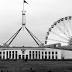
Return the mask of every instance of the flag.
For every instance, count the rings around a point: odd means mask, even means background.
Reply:
[[[23,2],[28,4],[27,1],[23,0],[25,1]]]

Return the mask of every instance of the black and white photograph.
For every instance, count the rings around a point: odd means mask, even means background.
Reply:
[[[0,72],[72,72],[72,0],[0,0]]]

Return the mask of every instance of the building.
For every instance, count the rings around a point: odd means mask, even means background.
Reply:
[[[17,47],[19,48],[14,47],[16,48],[12,47],[14,48],[11,47],[9,48],[0,48],[0,59],[22,59],[35,60],[45,60],[43,59],[47,60],[56,59],[61,59],[61,50],[56,49],[44,48],[40,47],[42,48],[38,47],[27,47],[29,48],[25,47],[27,48],[19,47],[21,48]]]

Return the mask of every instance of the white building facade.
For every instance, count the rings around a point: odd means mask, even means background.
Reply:
[[[39,60],[47,59],[45,60],[50,59],[48,60],[53,59],[61,59],[62,57],[62,55],[61,52],[62,54],[61,50],[57,49],[43,48],[39,48],[41,47],[37,48],[0,48],[0,59],[25,59],[34,60],[41,59]]]

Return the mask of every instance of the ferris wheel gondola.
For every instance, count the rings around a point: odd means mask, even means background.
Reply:
[[[55,21],[53,25],[51,25],[51,26],[48,30],[45,40],[45,44],[46,44],[50,45],[48,44],[60,43],[64,45],[72,45],[72,16],[69,16],[62,18],[56,21],[56,23]]]

